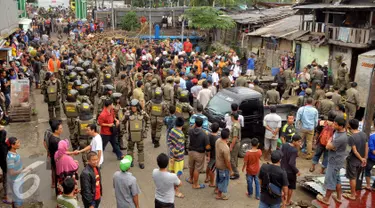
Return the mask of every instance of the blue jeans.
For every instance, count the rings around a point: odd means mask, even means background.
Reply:
[[[259,206],[259,208],[279,208],[282,206],[279,204],[273,204],[271,205],[264,202],[260,201]]]
[[[253,194],[253,181],[254,179],[255,187],[255,194],[256,198],[258,198],[259,200],[260,194],[260,188],[259,179],[257,175],[246,175],[247,185],[248,194],[251,195]]]
[[[103,143],[103,152],[104,152],[106,145],[107,147],[108,142],[110,142],[112,146],[113,150],[113,151],[116,155],[118,160],[119,159],[123,157],[123,154],[120,149],[117,138],[115,135],[101,135]]]
[[[5,103],[7,110],[9,106],[11,101],[10,94],[11,93],[7,93],[3,95],[5,95]],[[5,108],[4,111],[6,110]]]
[[[227,193],[228,192],[228,188],[229,182],[230,174],[229,170],[222,170],[216,169],[216,183],[219,191],[223,193]]]
[[[323,146],[320,144],[319,143],[316,147],[315,154],[312,159],[312,163],[316,165],[317,164],[318,164],[320,158],[323,154],[322,168],[327,168],[328,160],[328,150],[326,150],[325,146]]]

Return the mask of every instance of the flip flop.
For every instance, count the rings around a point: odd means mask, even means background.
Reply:
[[[213,185],[209,184],[209,187],[214,188],[216,188],[216,185]]]
[[[316,198],[318,201],[326,205],[330,205],[329,202],[324,201],[324,197],[320,194],[318,194]]]
[[[185,196],[180,192],[177,194],[175,194],[175,197],[180,198],[184,198]]]
[[[223,195],[220,197],[216,196],[215,198],[218,200],[227,200],[230,198],[224,195]]]
[[[342,201],[338,199],[336,194],[333,194],[332,197],[336,202],[341,204],[342,202]]]
[[[194,183],[189,181],[190,178],[187,178],[184,180],[190,184],[192,184]]]
[[[371,187],[365,187],[363,188],[367,190],[365,191],[370,191],[370,192],[375,190]]]
[[[354,197],[350,194],[346,193],[345,192],[342,196],[350,200],[351,200],[355,201],[356,199],[356,197]]]
[[[315,171],[315,168],[311,167],[310,166],[309,172],[311,172],[311,173]]]
[[[204,189],[205,188],[205,184],[199,184],[199,188],[192,188],[195,189]]]
[[[7,200],[8,199],[4,199],[1,201],[5,204],[11,204],[13,203]]]

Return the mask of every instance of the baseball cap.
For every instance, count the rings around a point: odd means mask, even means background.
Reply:
[[[120,166],[119,166],[121,171],[126,172],[131,166],[132,160],[133,160],[131,156],[130,155],[126,155],[120,162]]]
[[[271,159],[272,163],[278,163],[281,159],[283,155],[283,153],[279,150],[274,150],[271,154]]]
[[[206,79],[207,77],[206,73],[203,72],[201,75],[202,80],[203,79]]]
[[[194,84],[198,83],[198,79],[195,78],[191,80],[193,84]]]

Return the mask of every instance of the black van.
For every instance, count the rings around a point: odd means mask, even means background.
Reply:
[[[244,126],[241,130],[241,148],[239,154],[240,157],[244,157],[247,150],[251,148],[251,139],[256,138],[260,141],[262,149],[264,142],[265,129],[263,125],[263,116],[269,113],[269,106],[263,106],[263,99],[261,94],[249,88],[241,87],[232,87],[234,88],[229,88],[219,91],[209,102],[204,110],[204,114],[207,116],[210,123],[218,122],[221,128],[225,128],[226,124],[224,118],[226,114],[231,112],[231,104],[236,103],[239,105],[240,113],[244,118]],[[295,113],[299,108],[297,106],[290,104],[281,104],[277,106],[277,113],[282,119],[284,125],[290,111]]]

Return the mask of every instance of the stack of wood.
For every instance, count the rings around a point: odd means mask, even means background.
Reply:
[[[24,105],[15,106],[11,106],[9,115],[12,122],[27,122],[31,121],[31,106],[29,103],[25,103]]]

